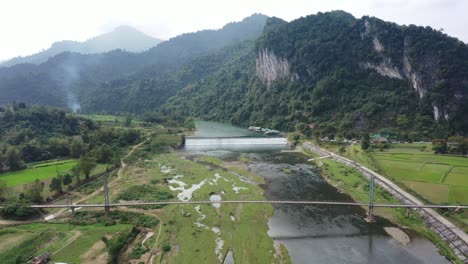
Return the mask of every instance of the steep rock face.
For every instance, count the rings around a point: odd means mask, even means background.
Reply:
[[[386,77],[398,79],[403,79],[403,78],[398,68],[392,65],[391,60],[388,58],[377,64],[368,62],[363,64],[364,67],[368,69],[372,69],[376,71],[381,75]]]
[[[290,74],[289,65],[288,61],[284,58],[279,58],[272,52],[267,49],[262,49],[264,50],[259,51],[258,55],[256,59],[256,74],[259,79],[264,83],[269,86],[271,82],[277,80],[287,78]]]
[[[398,47],[402,56],[401,64],[396,64],[392,63],[392,59],[385,52],[385,47],[376,35],[379,33],[377,28],[369,21],[365,19],[364,26],[364,33],[360,34],[363,41],[372,41],[372,45],[380,61],[379,63],[371,62],[360,63],[362,68],[374,70],[382,76],[402,80],[407,79],[410,85],[421,99],[443,81],[439,76],[439,66],[436,58],[430,52],[415,62],[415,58],[411,55],[415,53],[411,46],[411,42],[409,38],[405,36],[402,45]],[[439,121],[441,117],[448,121],[449,113],[449,108],[447,104],[443,102],[432,101],[433,111],[433,116],[435,121]],[[418,70],[411,64],[418,63]]]

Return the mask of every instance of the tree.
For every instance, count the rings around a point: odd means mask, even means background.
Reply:
[[[196,128],[195,125],[194,119],[192,117],[188,118],[185,122],[185,127],[190,130],[194,130]]]
[[[132,117],[129,115],[128,114],[125,118],[125,126],[127,127],[131,126],[132,121]]]
[[[367,150],[370,146],[370,139],[368,134],[367,134],[363,136],[361,140],[361,147],[363,150]]]
[[[76,181],[77,182],[81,181],[80,180],[81,169],[78,163],[77,165],[73,166],[70,171],[71,175],[73,175],[75,177]]]
[[[15,147],[9,146],[5,154],[4,161],[5,165],[12,171],[17,170],[24,168],[25,165],[19,154],[19,152]]]
[[[67,173],[63,176],[63,185],[67,185],[71,184],[73,179],[71,174]]]
[[[0,209],[0,215],[1,215],[6,218],[19,219],[24,219],[32,216],[36,213],[34,209],[30,207],[31,203],[31,201],[27,199],[23,199],[13,198],[15,199],[10,199],[5,202]]]
[[[25,192],[25,197],[35,203],[41,203],[43,200],[42,194],[44,187],[44,183],[42,182],[38,179],[36,179],[32,185],[28,186],[28,187]]]
[[[5,180],[0,180],[0,201],[3,201],[6,197],[7,192],[8,188],[7,190],[7,185]]]
[[[114,155],[115,151],[108,145],[107,144],[103,144],[99,149],[99,150],[97,154],[97,161],[100,163],[109,163],[113,161],[114,159]]]
[[[79,137],[74,137],[70,146],[70,155],[75,158],[77,158],[84,154],[85,148],[85,146],[82,138],[78,136]]]
[[[437,154],[443,154],[447,152],[447,144],[446,140],[442,139],[434,139],[432,142],[433,145],[432,150]]]
[[[61,175],[59,175],[53,178],[52,179],[50,184],[49,187],[51,191],[54,191],[58,193],[62,193],[62,184],[63,180]]]
[[[91,158],[86,156],[82,156],[84,157],[81,157],[78,163],[79,166],[81,170],[84,174],[86,178],[90,178],[89,177],[92,171],[97,165],[95,161]]]
[[[307,124],[303,122],[298,122],[300,123],[296,123],[295,127],[296,131],[303,133],[307,130],[305,129],[308,129],[308,125]]]

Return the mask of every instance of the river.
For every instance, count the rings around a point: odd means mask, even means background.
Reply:
[[[364,209],[356,207],[304,206],[298,206],[278,205],[269,221],[269,235],[277,242],[284,244],[290,255],[293,263],[395,263],[450,263],[437,252],[436,248],[431,242],[409,230],[404,230],[411,236],[411,243],[404,245],[387,235],[382,226],[366,223],[363,219],[366,213]],[[233,160],[242,154],[250,158],[249,169],[265,178],[264,186],[266,198],[270,200],[318,200],[351,201],[349,196],[340,192],[322,178],[316,168],[306,162],[308,158],[301,154],[284,152],[285,146],[255,146],[236,147],[214,146],[189,150],[194,154],[212,155],[225,160]],[[253,136],[252,132],[242,128],[216,122],[196,121],[197,130],[194,136],[201,137]]]

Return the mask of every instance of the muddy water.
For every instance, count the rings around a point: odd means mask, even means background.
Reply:
[[[370,225],[363,220],[365,212],[362,208],[341,206],[342,207],[318,206],[292,206],[283,205],[275,207],[275,212],[269,222],[269,235],[276,241],[285,245],[294,263],[445,263],[449,263],[437,251],[434,245],[422,237],[412,234],[410,243],[404,246],[386,234],[382,226],[376,224]],[[244,146],[240,149],[210,149],[193,151],[194,154],[212,155],[227,160],[236,160],[239,155],[247,155],[250,159],[249,169],[265,178],[266,183],[264,187],[267,199],[302,200],[318,200],[351,201],[350,197],[340,192],[324,180],[313,166],[307,164],[305,156],[295,153],[285,153],[277,148],[260,148],[254,147],[248,148]],[[198,136],[205,136],[203,127],[209,127],[209,136],[217,136],[216,131],[212,128],[223,124],[199,126]],[[220,130],[220,136],[229,136],[229,127]],[[236,128],[236,137],[243,131]]]

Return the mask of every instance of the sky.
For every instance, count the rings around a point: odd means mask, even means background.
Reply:
[[[467,43],[468,39],[468,0],[280,0],[164,0],[48,0],[0,0],[0,62],[13,57],[33,54],[50,47],[53,42],[64,40],[83,41],[94,36],[107,32],[120,25],[130,25],[152,36],[162,39],[168,39],[183,33],[207,29],[217,29],[230,22],[238,21],[254,13],[261,13],[270,16],[274,16],[290,21],[307,15],[334,10],[344,10],[359,18],[365,14],[401,24],[412,24],[432,27],[438,29],[443,29],[446,34],[456,37]]]

